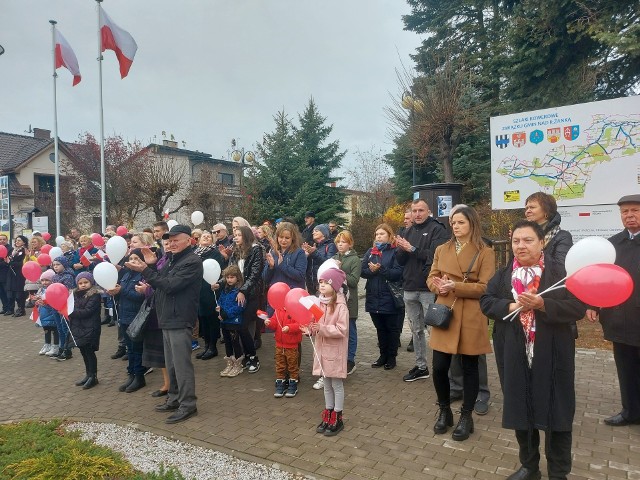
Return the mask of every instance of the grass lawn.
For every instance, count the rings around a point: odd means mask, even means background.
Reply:
[[[124,458],[121,454],[81,439],[79,432],[68,432],[60,419],[47,422],[28,421],[20,423],[0,425],[0,480],[19,479],[39,480],[52,479],[78,480],[83,479],[126,479],[155,480],[184,480],[183,476],[175,470],[167,470],[161,469],[160,473],[143,473],[135,470]]]

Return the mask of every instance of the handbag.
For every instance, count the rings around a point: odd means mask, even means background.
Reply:
[[[405,309],[404,299],[403,297],[404,293],[401,282],[392,282],[385,279],[385,281],[392,295],[393,301],[396,308],[401,309]]]
[[[450,306],[435,303],[429,304],[425,313],[424,319],[427,326],[431,326],[442,329],[448,329],[453,312],[453,308],[457,300],[457,296]],[[470,271],[474,264],[479,252],[476,252],[463,278],[463,284],[467,281]]]
[[[143,336],[149,316],[149,314],[152,308],[150,304],[152,302],[145,302],[141,306],[138,312],[131,323],[127,328],[126,332],[130,339],[134,342],[139,342],[143,340]]]

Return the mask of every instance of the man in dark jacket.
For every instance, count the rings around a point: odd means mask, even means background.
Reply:
[[[169,261],[157,272],[141,261],[134,259],[125,264],[129,269],[141,272],[146,282],[154,288],[155,302],[157,311],[158,323],[163,332],[165,360],[167,370],[170,380],[170,385],[166,403],[156,406],[154,410],[164,412],[176,411],[166,419],[166,423],[177,423],[185,420],[197,413],[194,370],[191,358],[191,346],[192,334],[197,318],[200,290],[203,274],[202,260],[191,249],[191,229],[184,225],[176,225],[162,237],[169,242],[167,249]]]
[[[618,203],[624,230],[608,239],[616,249],[616,264],[628,271],[634,281],[634,288],[631,297],[621,305],[610,308],[603,308],[599,313],[605,339],[613,342],[613,349],[620,387],[622,408],[621,412],[604,420],[605,424],[612,426],[623,426],[631,424],[640,424],[640,267],[640,194],[623,196]],[[586,317],[594,323],[598,317],[598,311],[589,309]]]
[[[429,372],[427,364],[427,351],[424,321],[424,315],[429,304],[435,302],[435,295],[429,291],[426,285],[426,279],[429,274],[436,248],[448,240],[449,236],[445,227],[439,222],[430,216],[429,206],[423,198],[412,201],[412,214],[413,224],[405,233],[404,238],[397,237],[397,255],[398,263],[404,267],[403,276],[404,299],[406,314],[409,320],[416,359],[416,365],[402,379],[407,382],[429,378]]]
[[[7,235],[3,234],[0,234],[0,245],[4,246],[7,250],[7,254],[5,258],[0,259],[0,300],[2,304],[2,309],[0,314],[4,314],[13,310],[9,305],[7,286],[9,270],[9,264],[5,260],[11,253],[13,249],[9,243]]]
[[[305,248],[305,244],[309,247],[314,247],[315,243],[313,237],[313,231],[317,225],[315,222],[315,213],[311,211],[306,211],[304,219],[305,223],[305,227],[302,231],[301,234],[303,242],[302,248]],[[305,281],[308,293],[315,294],[315,287],[313,279],[313,260],[308,257],[308,261]]]

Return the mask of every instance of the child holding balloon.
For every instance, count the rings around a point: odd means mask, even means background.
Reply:
[[[285,396],[289,398],[295,397],[298,389],[299,373],[299,351],[298,347],[302,339],[302,333],[300,324],[290,315],[281,303],[270,301],[275,310],[271,318],[265,319],[265,326],[275,330],[275,357],[276,379],[274,397],[279,398]],[[280,283],[272,286],[272,288],[282,285],[288,288],[286,284]],[[285,381],[288,373],[288,384],[285,391]],[[273,305],[273,303],[278,303],[278,305]]]
[[[348,332],[349,324],[349,314],[342,288],[346,275],[342,270],[335,268],[328,268],[318,276],[321,308],[325,312],[318,322],[313,322],[306,326],[301,327],[304,334],[315,336],[313,374],[324,376],[324,384],[325,408],[322,412],[322,420],[316,429],[316,433],[322,433],[326,436],[334,436],[344,428],[343,422],[344,390],[343,380],[347,375]]]
[[[52,278],[52,283],[60,283],[70,291],[75,287],[75,275],[68,262],[67,258],[63,256],[57,256],[52,263],[52,269],[55,274]],[[72,358],[72,353],[69,343],[68,329],[65,322],[60,316],[58,312],[55,312],[57,323],[58,332],[60,339],[59,351],[49,355],[62,361]]]
[[[35,306],[34,313],[37,308],[38,321],[44,332],[44,344],[42,348],[39,352],[39,355],[45,355],[50,351],[59,349],[59,334],[57,328],[56,313],[54,309],[45,302],[44,295],[46,288],[51,284],[54,274],[53,270],[47,270],[41,274],[40,279],[41,288],[30,298],[34,303]]]
[[[236,265],[230,265],[221,273],[225,281],[219,295],[216,310],[220,316],[226,354],[225,358],[227,365],[219,374],[223,377],[234,377],[242,373],[243,369],[242,362],[244,358],[243,350],[241,344],[241,336],[246,341],[252,343],[252,339],[244,322],[243,315],[244,309],[244,305],[239,304],[237,297],[243,282],[243,276],[240,268]]]

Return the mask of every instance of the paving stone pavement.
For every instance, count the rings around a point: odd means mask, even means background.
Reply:
[[[308,338],[303,345],[301,382],[298,395],[291,399],[273,397],[274,376],[273,337],[267,334],[259,354],[262,366],[257,374],[244,373],[235,378],[219,378],[224,362],[221,356],[207,361],[195,360],[199,415],[179,425],[165,425],[166,414],[154,412],[153,407],[158,401],[149,395],[162,384],[160,371],[147,375],[148,387],[131,394],[118,392],[118,387],[126,377],[125,362],[108,358],[116,350],[116,329],[104,326],[98,356],[100,385],[85,392],[72,384],[84,375],[82,359],[77,352],[70,361],[57,362],[37,354],[42,344],[42,330],[34,326],[27,317],[17,318],[0,316],[0,368],[3,388],[0,397],[0,422],[57,418],[123,424],[224,452],[247,460],[279,465],[284,469],[317,478],[353,480],[374,479],[503,479],[519,467],[517,443],[512,432],[501,428],[502,399],[493,356],[488,357],[490,385],[492,396],[489,413],[484,417],[474,416],[475,432],[466,442],[454,442],[449,434],[435,435],[432,429],[437,409],[432,379],[406,383],[400,378],[414,365],[414,355],[405,350],[410,334],[405,326],[397,369],[390,371],[369,367],[377,357],[375,331],[368,315],[361,308],[356,372],[345,381],[345,430],[335,437],[325,437],[314,432],[324,404],[322,391],[313,391],[310,371],[312,351]],[[606,426],[602,419],[620,410],[619,393],[613,356],[610,352],[598,350],[579,350],[576,354],[577,409],[574,422],[572,479],[617,480],[640,480],[640,426],[616,428]]]

